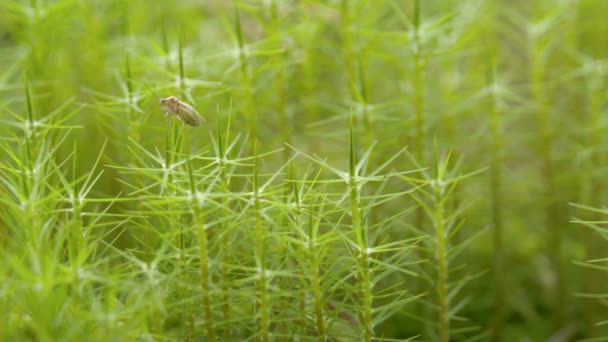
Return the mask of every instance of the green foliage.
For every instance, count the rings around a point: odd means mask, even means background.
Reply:
[[[89,0],[3,0],[0,5],[0,278],[0,340],[68,341],[73,340],[339,341],[606,340],[605,238],[605,161],[607,50],[608,2],[585,0],[424,0],[269,0],[199,1]],[[173,95],[194,106],[207,121],[197,128],[183,124],[174,116],[165,117],[158,100]]]

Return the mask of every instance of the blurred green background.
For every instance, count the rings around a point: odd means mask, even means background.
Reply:
[[[136,279],[129,279],[127,252],[140,250],[145,260],[154,260],[156,247],[147,246],[145,234],[155,235],[160,221],[137,219],[139,210],[148,214],[165,204],[140,209],[135,188],[165,182],[150,176],[145,154],[136,145],[161,157],[172,138],[158,100],[173,95],[195,106],[208,122],[202,127],[182,129],[180,158],[189,153],[212,159],[218,127],[237,142],[243,156],[270,153],[259,166],[261,175],[283,174],[295,149],[349,172],[349,133],[352,129],[358,158],[367,158],[364,152],[374,145],[367,167],[374,170],[407,145],[409,158],[401,156],[386,169],[395,172],[439,166],[438,156],[452,152],[451,166],[465,173],[480,171],[459,183],[446,202],[446,211],[456,214],[463,227],[452,235],[449,278],[459,290],[450,300],[453,306],[451,340],[533,341],[608,340],[607,320],[606,232],[601,228],[606,212],[582,207],[603,208],[606,198],[606,153],[608,1],[596,0],[341,0],[128,1],[118,0],[0,1],[0,181],[0,243],[2,262],[0,276],[9,279],[0,285],[1,337],[11,340],[77,340],[88,335],[100,340],[169,340],[185,338],[179,316],[163,309],[175,294],[159,294],[158,301],[163,323],[155,326],[154,318],[133,319],[145,311],[145,297],[130,303],[117,293],[113,308],[135,324],[112,325],[100,332],[101,316],[86,317],[88,324],[74,324],[79,312],[61,309],[67,301],[86,313],[114,299],[93,282],[84,296],[71,281],[59,280],[49,288],[63,287],[62,295],[40,295],[35,303],[26,300],[37,279],[63,279],[61,273],[33,272],[32,253],[63,265],[65,258],[50,250],[22,248],[43,235],[52,241],[70,221],[61,209],[62,190],[103,169],[103,174],[92,185],[85,208],[110,224],[125,220],[94,243],[113,246],[99,256],[92,252],[81,262],[92,270],[101,269],[117,292],[137,292]],[[419,299],[395,309],[373,328],[378,339],[442,340],[434,300]],[[392,226],[390,238],[423,237],[436,227],[412,198],[405,197],[365,217],[364,222],[380,222],[393,212],[411,207],[401,226]],[[407,279],[407,296],[434,295],[434,280],[427,284],[415,260],[434,260],[432,248],[428,255],[413,253],[407,269],[418,274]],[[21,179],[30,160],[52,163],[36,194]],[[19,186],[40,198],[38,229],[19,210]],[[225,322],[239,327],[225,340],[240,340],[257,335],[255,309],[237,303],[251,323]],[[272,340],[318,340],[308,327],[272,336]],[[264,217],[270,222],[270,234],[277,233],[283,208],[270,206]],[[245,169],[232,185],[232,191],[254,185],[252,169]],[[202,331],[205,319],[194,309],[193,331]],[[377,187],[367,194],[377,200],[384,188]],[[44,315],[31,312],[39,307],[55,307]],[[329,334],[327,340],[358,340]],[[475,329],[458,331],[462,322]],[[236,204],[232,219],[240,223]],[[37,234],[20,236],[30,228]]]

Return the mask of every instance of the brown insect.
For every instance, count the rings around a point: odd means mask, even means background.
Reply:
[[[203,117],[190,105],[180,100],[176,96],[171,96],[160,100],[161,105],[165,111],[165,116],[167,117],[172,114],[177,116],[183,123],[193,126],[198,126],[205,121]]]

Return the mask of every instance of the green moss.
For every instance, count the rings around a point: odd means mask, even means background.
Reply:
[[[605,309],[605,198],[606,42],[608,4],[601,1],[411,0],[264,1],[260,0],[151,2],[147,1],[5,0],[0,3],[0,276],[0,340],[244,340],[401,340],[414,339],[427,341],[498,340],[597,339],[607,335]],[[173,95],[194,106],[207,122],[196,128],[165,119],[158,98]]]

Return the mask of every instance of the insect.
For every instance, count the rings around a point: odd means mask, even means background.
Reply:
[[[193,126],[199,126],[203,122],[205,122],[204,118],[190,105],[180,100],[174,96],[168,97],[160,100],[161,105],[165,111],[165,116],[167,117],[172,114],[177,116],[183,123]]]

